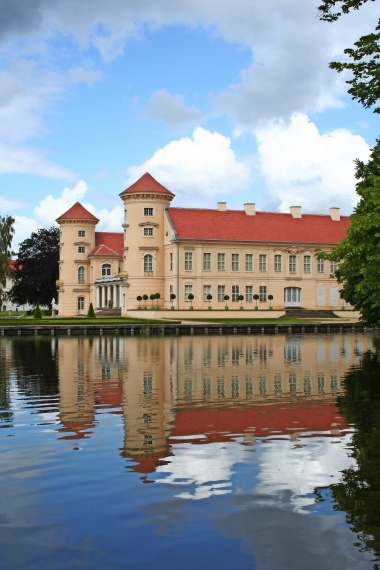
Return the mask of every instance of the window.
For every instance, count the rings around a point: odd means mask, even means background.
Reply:
[[[246,257],[245,267],[246,271],[253,271],[253,254],[246,254],[245,259]]]
[[[78,253],[85,253],[85,247],[83,246],[78,246]]]
[[[232,300],[233,302],[237,302],[239,299],[238,300],[239,294],[239,286],[235,285],[233,285],[232,288]]]
[[[311,256],[309,255],[305,255],[304,258],[304,272],[306,273],[310,273],[311,271]]]
[[[259,271],[262,272],[266,272],[267,270],[267,258],[266,254],[260,254],[259,257]]]
[[[324,273],[324,259],[318,259],[317,262],[317,272],[320,273]]]
[[[153,208],[151,207],[146,207],[148,208],[144,208],[144,216],[153,216],[154,214]]]
[[[331,261],[331,273],[334,273],[338,268],[338,263],[335,261]]]
[[[188,297],[189,294],[192,294],[192,285],[185,285],[185,300],[186,302],[190,302],[190,299]]]
[[[173,285],[170,285],[169,292],[170,292],[170,296],[173,292]]]
[[[78,230],[78,237],[85,237],[85,231],[83,230]]]
[[[144,236],[153,236],[153,228],[151,227],[144,227]]]
[[[225,254],[223,253],[218,253],[218,271],[224,271],[225,269]]]
[[[289,272],[291,273],[295,273],[296,271],[296,255],[290,255],[289,258]]]
[[[274,257],[274,271],[277,272],[281,272],[282,270],[282,255],[276,254]]]
[[[267,300],[267,287],[265,286],[260,286],[259,289],[259,301],[262,302],[266,302]]]
[[[246,286],[246,302],[252,302],[253,298],[253,286]]]
[[[81,313],[84,311],[84,297],[78,297],[77,304],[78,308],[78,312]]]
[[[111,265],[109,264],[106,264],[102,265],[102,275],[103,277],[112,275],[111,274]]]
[[[190,252],[185,252],[185,270],[192,270],[193,268],[193,254]]]
[[[85,268],[81,266],[81,267],[78,268],[78,283],[84,283],[85,281]]]
[[[239,271],[239,254],[232,254],[232,271]]]
[[[148,254],[144,256],[144,272],[152,272],[153,270],[153,256],[150,254]]]
[[[207,296],[210,295],[211,295],[211,285],[204,285],[203,290],[203,292],[204,302],[208,302]]]
[[[223,285],[218,285],[218,302],[224,302],[225,290],[225,286]]]
[[[204,253],[203,256],[203,270],[211,270],[211,253]]]
[[[170,271],[174,270],[173,269],[173,253],[170,253]]]

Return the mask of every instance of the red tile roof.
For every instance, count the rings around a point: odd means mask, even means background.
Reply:
[[[115,256],[123,256],[124,238],[123,233],[107,232],[95,232],[95,247],[89,255],[90,256],[108,256],[106,257]]]
[[[171,221],[180,239],[218,240],[223,241],[283,242],[290,243],[318,243],[335,244],[346,236],[350,221],[349,217],[341,216],[340,221],[333,221],[329,215],[321,215],[305,214],[300,218],[293,218],[291,214],[277,213],[257,212],[255,216],[249,216],[243,211],[229,210],[225,211],[189,208],[181,208],[171,207],[167,210]]]
[[[171,192],[152,177],[149,173],[145,173],[144,175],[133,184],[121,193],[120,192],[120,197],[127,194],[142,193],[154,193],[165,194],[174,197],[174,194]]]
[[[93,220],[99,222],[99,219],[92,214],[77,201],[72,207],[59,217],[55,220],[57,221],[65,219],[78,219]]]

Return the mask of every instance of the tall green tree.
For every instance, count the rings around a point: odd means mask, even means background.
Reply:
[[[342,287],[340,293],[341,297],[360,311],[362,320],[369,323],[380,323],[380,141],[377,142],[367,163],[356,159],[356,176],[357,180],[356,191],[360,198],[359,202],[350,218],[351,222],[347,236],[327,254],[320,250],[316,250],[316,256],[338,262],[338,267],[334,275]]]
[[[331,62],[329,67],[339,72],[346,71],[351,71],[351,78],[345,82],[351,87],[347,91],[353,98],[357,100],[366,108],[372,107],[380,98],[380,18],[375,29],[375,31],[367,35],[360,37],[358,41],[354,43],[354,47],[345,49],[344,53],[349,57],[349,61],[345,62]],[[343,14],[347,14],[352,10],[357,10],[369,1],[376,1],[374,0],[323,0],[323,2],[319,7],[321,21],[333,22],[339,19]],[[380,113],[380,107],[378,106],[372,110],[376,113]]]
[[[59,276],[58,266],[59,256],[59,228],[52,227],[48,229],[40,229],[32,233],[29,238],[20,243],[17,258],[14,264],[14,284],[9,294],[12,300],[20,304],[28,303],[35,306],[38,303],[43,306],[50,305],[52,298],[56,298],[57,294],[56,287],[56,281]]]
[[[11,246],[14,233],[14,227],[13,227],[15,220],[10,216],[6,216],[4,217],[0,216],[0,294],[2,294],[2,290],[4,285],[5,279],[10,273],[10,262],[12,254]]]

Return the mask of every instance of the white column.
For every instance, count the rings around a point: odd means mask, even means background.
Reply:
[[[117,292],[117,285],[113,285],[113,307],[116,308],[118,307]]]
[[[102,288],[102,308],[106,308],[106,286],[103,285]]]
[[[100,308],[100,288],[99,286],[95,286],[96,292],[96,308]]]
[[[107,288],[107,309],[109,305],[109,301],[112,300],[111,293],[111,285],[108,285]]]

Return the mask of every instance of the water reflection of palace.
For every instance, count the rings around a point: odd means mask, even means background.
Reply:
[[[331,436],[338,435],[347,427],[334,404],[337,395],[341,389],[341,380],[351,365],[359,362],[360,355],[371,347],[371,336],[352,334],[233,337],[178,337],[130,338],[108,337],[55,339],[59,379],[60,400],[59,413],[64,438],[88,438],[96,427],[96,415],[103,407],[116,414],[124,414],[125,430],[122,455],[135,460],[134,470],[150,474],[170,453],[171,444],[187,439],[201,443],[230,440],[238,434],[244,435],[244,444],[253,444],[256,438],[285,434],[296,440],[301,433],[325,432]]]

